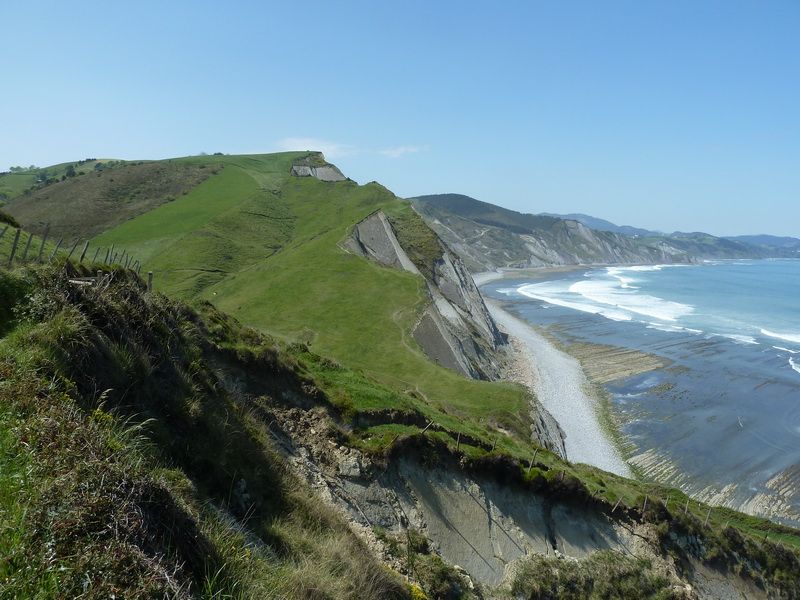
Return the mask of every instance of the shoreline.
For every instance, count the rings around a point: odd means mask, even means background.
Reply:
[[[534,281],[544,279],[551,275],[565,273],[569,273],[581,270],[602,267],[602,265],[562,265],[560,266],[537,267],[515,268],[504,268],[493,271],[488,271],[471,274],[477,287],[501,279],[528,278]]]
[[[627,477],[633,476],[632,470],[623,458],[620,450],[602,426],[600,415],[600,400],[587,392],[591,387],[591,383],[578,359],[558,348],[528,324],[505,310],[495,300],[485,298],[490,313],[498,325],[521,344],[524,359],[530,367],[532,375],[531,387],[538,401],[554,418],[563,432],[567,457],[569,461],[589,464],[610,472]],[[518,343],[515,352],[521,351]]]

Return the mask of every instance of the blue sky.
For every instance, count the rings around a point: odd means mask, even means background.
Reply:
[[[44,165],[87,157],[156,158],[219,151],[229,153],[267,152],[287,148],[319,148],[357,182],[377,180],[402,196],[454,191],[525,212],[585,212],[620,223],[666,230],[704,230],[715,234],[770,233],[800,236],[800,1],[538,2],[212,2],[47,2],[4,0],[0,5],[4,50],[0,97],[0,168],[20,164]]]

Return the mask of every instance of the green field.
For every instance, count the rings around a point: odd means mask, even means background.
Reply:
[[[183,158],[188,162],[223,163],[225,168],[184,196],[94,238],[93,244],[123,248],[143,262],[145,270],[154,271],[156,289],[190,301],[207,300],[251,326],[287,341],[303,341],[316,353],[335,360],[400,392],[412,392],[434,409],[486,425],[499,424],[519,433],[520,442],[526,435],[527,403],[524,391],[517,385],[472,381],[434,364],[424,355],[410,334],[418,313],[426,301],[424,280],[417,275],[385,268],[344,251],[340,246],[354,224],[380,207],[390,214],[417,218],[406,203],[378,184],[359,185],[350,181],[331,183],[289,175],[292,163],[308,153],[287,153],[270,155]]]

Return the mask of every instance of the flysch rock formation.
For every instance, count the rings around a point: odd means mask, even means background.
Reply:
[[[386,564],[403,572],[376,530],[396,535],[415,529],[428,539],[433,550],[465,577],[472,588],[477,584],[494,588],[512,580],[521,560],[535,553],[570,561],[579,560],[603,549],[648,560],[671,585],[676,598],[704,600],[766,600],[767,593],[741,577],[712,569],[692,557],[703,550],[703,540],[692,534],[674,539],[690,555],[690,567],[679,568],[662,549],[654,525],[629,521],[618,515],[617,519],[588,503],[540,493],[499,479],[488,473],[465,472],[456,461],[446,458],[431,462],[424,453],[404,452],[403,457],[392,461],[378,460],[352,448],[342,446],[322,433],[333,430],[325,410],[291,408],[271,413],[275,424],[270,430],[280,452],[286,456],[292,471],[312,488],[324,502],[345,514],[353,529]]]
[[[402,269],[424,277],[427,285],[430,301],[421,314],[412,332],[414,338],[429,358],[443,366],[474,379],[497,380],[508,376],[510,346],[489,312],[478,288],[462,261],[442,244],[442,254],[436,261],[429,277],[424,276],[410,258],[400,243],[385,212],[378,210],[355,225],[351,235],[344,244],[349,251],[391,268]],[[530,400],[533,438],[541,445],[565,458],[564,435],[554,418],[531,393]]]
[[[630,531],[618,525],[607,516],[577,504],[552,499],[518,487],[501,483],[490,476],[470,475],[446,461],[431,465],[413,455],[387,464],[378,464],[358,450],[333,446],[318,435],[307,436],[308,431],[325,431],[324,414],[295,410],[276,416],[275,434],[292,467],[327,501],[345,511],[361,533],[371,538],[375,527],[396,534],[411,528],[425,534],[439,555],[451,564],[458,565],[476,581],[494,587],[507,579],[518,560],[532,553],[582,558],[597,550],[612,549],[631,554],[634,541]]]
[[[307,164],[297,164],[292,167],[292,174],[296,177],[315,177],[321,181],[345,181],[347,178],[336,166],[329,164],[318,166]]]
[[[475,379],[496,379],[500,377],[505,341],[488,312],[482,297],[471,276],[459,259],[445,249],[435,264],[432,277],[425,278],[431,302],[425,309],[413,331],[414,338],[430,358],[443,366]],[[399,242],[390,222],[383,211],[376,211],[355,225],[352,235],[346,243],[348,250],[391,268],[403,269],[416,274],[421,274]]]

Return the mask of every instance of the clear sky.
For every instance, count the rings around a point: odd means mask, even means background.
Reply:
[[[664,230],[704,230],[715,234],[770,233],[800,236],[800,4],[799,0],[490,2],[446,1],[282,2],[52,2],[1,0],[3,59],[0,82],[0,166],[56,163],[88,157],[157,158],[206,152],[244,153],[319,148],[357,182],[378,180],[401,196],[456,192],[525,212],[584,212],[617,222]]]

